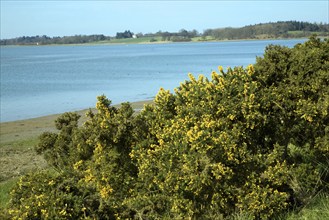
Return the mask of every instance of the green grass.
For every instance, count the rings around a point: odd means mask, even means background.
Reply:
[[[195,37],[191,39],[193,42],[206,41],[215,41],[216,39],[211,36],[208,36],[204,37]]]
[[[289,212],[273,218],[275,220],[325,220],[329,219],[329,194],[325,194],[323,193],[316,196],[310,200],[309,204],[303,207]],[[239,213],[237,212],[226,218],[226,219],[231,220],[253,220],[252,216],[247,213]]]
[[[19,150],[26,150],[30,148],[34,148],[35,144],[36,146],[38,142],[38,137],[32,137],[25,139],[21,140],[9,141],[5,142],[1,142],[0,145],[0,149],[4,149]]]
[[[321,193],[323,194],[319,194],[310,200],[310,202],[305,206],[299,209],[294,210],[282,215],[283,216],[278,216],[273,219],[278,220],[325,220],[329,219],[329,194],[327,194]],[[238,214],[234,214],[228,219],[233,220],[252,220],[252,218],[246,213],[241,213],[243,214],[236,213]]]
[[[327,194],[323,194],[323,193],[316,196],[311,200],[309,204],[308,204],[299,211],[295,211],[288,214],[284,219],[289,220],[316,220],[329,219],[329,195]]]
[[[7,207],[10,197],[10,193],[13,187],[16,183],[18,180],[18,178],[13,178],[3,182],[0,182],[0,210],[5,209]]]

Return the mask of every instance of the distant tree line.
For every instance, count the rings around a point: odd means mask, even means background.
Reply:
[[[152,37],[151,41],[156,41],[155,37],[161,37],[161,41],[166,41],[179,42],[190,41],[195,37],[201,36],[197,30],[188,31],[184,29],[182,29],[178,32],[172,32],[164,31],[166,32],[161,31],[161,30],[155,33],[148,33],[144,34],[140,33],[136,34],[136,37],[140,38],[141,37]],[[117,37],[115,38],[118,38],[118,34],[117,32]],[[121,34],[123,33],[118,33]]]
[[[181,42],[191,41],[193,38],[200,37],[199,41],[212,40],[224,40],[247,39],[285,38],[292,38],[309,37],[314,33],[320,36],[329,36],[329,24],[294,21],[280,21],[278,22],[262,23],[254,25],[250,25],[239,28],[235,28],[229,27],[225,28],[207,29],[200,33],[196,30],[192,30],[190,31],[183,29],[177,32],[159,31],[155,33],[146,33],[148,34],[139,33],[135,34],[129,30],[125,30],[124,32],[118,32],[113,37],[101,35],[81,35],[58,37],[49,37],[45,35],[41,36],[34,36],[30,37],[26,36],[10,39],[1,40],[0,45],[30,45],[61,44],[78,44],[89,43],[114,39],[112,38],[121,39],[132,38],[135,36],[139,38],[142,37],[152,37],[151,41],[155,41],[160,37],[162,41]]]
[[[208,36],[220,40],[229,39],[227,40],[238,39],[247,39],[277,38],[281,38],[308,37],[314,33],[314,32],[318,32],[319,35],[325,36],[329,36],[329,24],[321,24],[314,23],[294,21],[280,21],[273,23],[262,23],[254,25],[251,25],[240,28],[235,28],[227,27],[229,28],[208,29],[204,31],[203,36],[204,40]]]
[[[37,35],[38,36],[25,36],[11,39],[7,39],[1,40],[1,45],[36,45],[57,44],[78,44],[95,42],[100,41],[108,40],[111,38],[105,36],[101,34],[102,35],[77,35],[73,36],[55,37],[50,37],[45,35],[41,36]]]
[[[131,38],[133,37],[134,33],[129,30],[124,31],[126,32],[117,32],[116,35],[116,39]]]
[[[162,37],[162,41],[171,41],[176,42],[191,41],[192,38],[200,36],[197,30],[188,31],[184,29],[182,29],[178,32],[160,32],[162,31],[157,32],[158,35]]]

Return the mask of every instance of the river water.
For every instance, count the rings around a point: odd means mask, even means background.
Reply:
[[[115,104],[126,101],[130,102],[151,99],[156,95],[160,87],[172,90],[187,78],[189,72],[195,75],[202,74],[208,76],[220,65],[224,67],[245,66],[255,63],[256,56],[262,56],[267,45],[276,44],[291,47],[298,43],[302,43],[306,39],[294,39],[290,40],[266,40],[244,41],[184,43],[160,44],[110,45],[46,46],[29,46],[1,47],[1,122],[25,119],[69,111],[79,110],[95,106],[97,96],[104,94]]]

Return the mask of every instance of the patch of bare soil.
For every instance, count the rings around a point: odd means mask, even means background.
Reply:
[[[0,182],[3,181],[26,174],[26,173],[34,171],[34,170],[43,169],[47,167],[47,163],[44,159],[42,155],[37,155],[33,148],[28,148],[24,150],[20,149],[11,149],[3,146],[0,150]]]

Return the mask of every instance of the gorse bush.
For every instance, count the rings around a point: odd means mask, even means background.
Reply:
[[[129,104],[122,104],[120,110],[110,106],[111,102],[103,96],[99,96],[97,106],[98,113],[88,112],[88,120],[79,129],[77,121],[79,117],[76,113],[65,113],[56,120],[56,128],[60,131],[56,133],[45,133],[40,136],[40,142],[36,149],[37,153],[44,153],[45,157],[54,170],[29,175],[22,178],[12,192],[11,207],[8,212],[12,215],[13,219],[106,219],[113,219],[119,216],[131,216],[123,204],[124,199],[129,195],[129,191],[134,185],[134,180],[137,176],[137,168],[132,162],[129,155],[136,139],[133,133],[135,127],[133,114],[133,110]]]
[[[270,219],[292,208],[304,204],[319,191],[328,192],[329,169],[329,41],[313,38],[292,48],[271,45],[267,47],[264,56],[246,68],[238,67],[225,71],[221,67],[208,78],[201,75],[197,78],[189,73],[189,79],[176,88],[174,94],[161,88],[154,101],[154,105],[146,105],[141,113],[135,114],[128,102],[115,109],[104,95],[97,98],[97,113],[89,112],[87,121],[81,126],[77,126],[79,117],[76,113],[66,113],[56,120],[57,133],[43,133],[36,151],[44,155],[53,170],[30,174],[22,178],[12,192],[8,215],[14,219],[128,219],[214,219],[235,218],[236,214],[253,219]]]
[[[197,80],[190,74],[190,81],[186,81],[175,91],[175,95],[161,89],[155,100],[155,106],[150,107],[139,116],[144,118],[148,128],[147,133],[153,134],[153,140],[137,145],[130,154],[136,161],[139,172],[138,180],[147,191],[143,192],[138,187],[135,193],[136,197],[130,198],[136,204],[142,204],[146,197],[151,204],[157,201],[165,205],[163,212],[169,214],[171,218],[202,217],[214,218],[218,214],[228,215],[238,209],[252,211],[255,216],[266,218],[277,212],[286,208],[289,195],[286,185],[289,170],[288,165],[283,156],[283,148],[276,143],[272,145],[264,143],[266,137],[257,137],[264,132],[264,116],[261,111],[258,95],[261,89],[261,84],[255,80],[253,67],[249,66],[246,70],[240,68],[230,69],[225,73],[220,69],[221,75],[214,72],[210,81],[201,76]],[[145,206],[141,207],[146,218],[152,210],[145,211]],[[160,218],[163,213],[155,213],[155,218]]]

